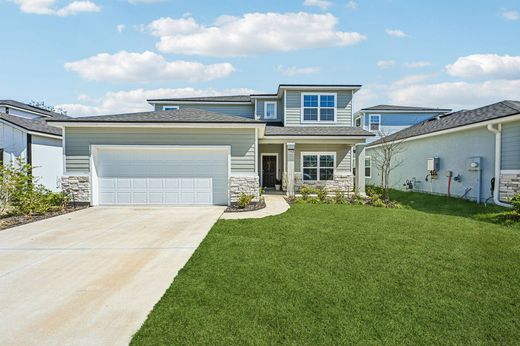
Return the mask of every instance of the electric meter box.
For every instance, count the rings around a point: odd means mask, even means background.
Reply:
[[[481,170],[481,157],[471,157],[466,160],[466,166],[469,172],[470,171],[477,171]]]
[[[428,158],[427,161],[427,171],[431,171],[429,172],[435,171],[435,172],[439,171],[440,161],[441,160],[437,157],[433,158]]]

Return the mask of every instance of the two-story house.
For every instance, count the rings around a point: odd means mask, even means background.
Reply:
[[[422,107],[401,106],[393,105],[379,105],[365,108],[364,108],[355,113],[354,118],[354,126],[367,130],[375,135],[368,140],[369,143],[377,140],[384,136],[390,135],[425,120],[444,114],[451,112],[451,109],[446,109]]]
[[[276,93],[233,96],[157,99],[148,100],[156,111],[126,114],[84,117],[51,122],[64,129],[65,153],[65,185],[80,184],[74,189],[83,191],[82,198],[94,205],[131,204],[228,204],[238,199],[242,192],[259,197],[259,187],[273,188],[282,183],[290,196],[304,184],[320,184],[331,190],[352,191],[354,185],[351,162],[351,156],[354,146],[365,143],[372,133],[352,126],[352,98],[361,85],[307,85],[281,84]],[[363,193],[364,177],[358,177],[356,187]],[[361,156],[365,153],[361,146],[357,154]]]
[[[63,174],[63,164],[62,133],[61,129],[47,124],[45,119],[67,119],[67,116],[13,100],[0,100],[0,158],[1,164],[8,164],[19,158],[32,165],[32,174],[38,181],[49,189],[55,191],[59,190],[59,183]]]

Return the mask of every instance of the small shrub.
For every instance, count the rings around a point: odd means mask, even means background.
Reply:
[[[366,185],[365,190],[366,194],[371,197],[375,195],[382,196],[383,196],[384,192],[384,191],[383,187],[379,186],[371,185]]]
[[[241,193],[237,204],[240,209],[243,209],[251,203],[254,197],[253,195],[245,194],[246,193]]]
[[[265,193],[265,187],[260,187],[259,192],[260,196],[263,196]]]
[[[366,202],[364,198],[362,196],[355,194],[352,199],[351,202],[352,204],[357,205],[364,205]]]
[[[371,201],[371,205],[375,207],[384,208],[386,207],[386,205],[383,200],[379,199],[381,198],[376,198]]]
[[[314,197],[311,197],[306,200],[306,203],[311,204],[320,204],[321,202],[318,198]]]
[[[68,197],[65,193],[61,192],[50,192],[47,197],[51,206],[56,207],[64,208],[67,205],[68,201]]]
[[[335,190],[334,202],[337,204],[346,204],[347,202],[347,198],[346,200],[344,191],[340,190]]]
[[[513,211],[517,213],[518,214],[520,214],[520,193],[518,194],[516,194],[511,200],[512,205],[513,207]]]
[[[322,186],[319,187],[315,189],[318,198],[320,202],[326,202],[327,198],[327,194],[328,194],[326,189]]]
[[[310,194],[312,194],[316,193],[316,189],[314,187],[307,185],[303,185],[300,189],[299,191],[302,196],[303,199],[306,200],[308,199]]]

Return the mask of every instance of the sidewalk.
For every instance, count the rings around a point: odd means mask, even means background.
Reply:
[[[262,209],[254,211],[246,212],[223,213],[220,219],[237,219],[260,218],[276,215],[283,213],[289,209],[289,204],[285,200],[283,195],[264,195],[266,207]]]

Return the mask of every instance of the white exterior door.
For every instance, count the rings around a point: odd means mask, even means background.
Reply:
[[[228,201],[228,148],[216,147],[185,148],[179,147],[151,147],[138,148],[134,147],[99,147],[94,150],[93,155],[98,193],[97,198],[99,205],[191,205],[218,204],[225,205]]]

